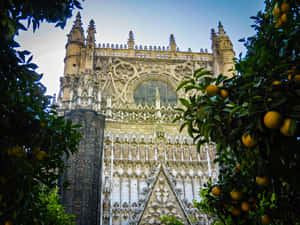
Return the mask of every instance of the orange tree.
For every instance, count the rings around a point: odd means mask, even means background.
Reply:
[[[58,26],[63,27],[74,8],[81,8],[78,0],[52,0],[48,1],[30,0],[9,0],[0,2],[0,128],[0,224],[10,225],[15,224],[71,224],[70,217],[61,217],[57,212],[55,221],[53,212],[46,207],[55,204],[39,194],[49,192],[41,189],[43,185],[54,187],[64,167],[63,155],[75,152],[79,141],[80,135],[70,121],[66,121],[56,115],[54,107],[50,105],[50,97],[45,95],[46,88],[39,82],[42,76],[35,71],[37,67],[31,60],[30,52],[15,50],[19,45],[13,40],[20,30],[27,30],[23,23],[28,21],[28,28],[31,24],[34,30],[38,27],[41,21],[53,22]]]
[[[253,18],[256,22],[253,26],[258,33],[244,42],[248,50],[245,58],[237,60],[236,67],[236,75],[230,78],[220,75],[216,77],[211,76],[209,72],[202,69],[196,71],[192,77],[188,77],[179,85],[178,89],[184,88],[186,92],[194,91],[188,99],[179,99],[184,107],[178,110],[182,113],[177,119],[183,119],[182,129],[186,127],[190,135],[195,139],[198,150],[203,143],[212,141],[216,143],[216,155],[215,162],[220,166],[218,183],[208,183],[200,192],[202,198],[201,202],[195,204],[200,210],[212,216],[215,224],[300,224],[300,181],[299,177],[300,165],[300,136],[299,132],[300,110],[300,15],[300,2],[295,0],[267,0],[264,12],[260,12]]]

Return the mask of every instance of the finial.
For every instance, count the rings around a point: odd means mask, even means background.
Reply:
[[[170,43],[169,41],[170,44],[169,45],[172,51],[176,51],[176,45],[175,38],[173,34],[171,34],[170,37]]]
[[[216,36],[215,30],[213,29],[211,29],[211,35],[212,37]]]
[[[88,29],[91,30],[95,30],[95,23],[93,19],[91,19],[89,25]]]
[[[170,36],[170,45],[174,43],[175,44],[176,44],[175,41],[174,35],[172,33]]]
[[[76,21],[75,19],[74,26],[72,27],[77,28],[81,28],[82,25],[81,20],[81,16],[79,11],[76,16]]]
[[[129,40],[127,41],[134,41],[133,32],[131,29],[129,32]]]
[[[131,29],[129,32],[129,36],[128,43],[127,41],[128,47],[129,49],[133,49],[134,47],[134,39],[133,32]]]
[[[219,32],[218,30],[219,35],[222,35],[220,36],[225,35],[225,30],[224,32],[223,26],[220,20],[219,22],[218,28]]]
[[[88,29],[87,34],[88,32],[87,39],[87,43],[89,48],[95,47],[95,32],[96,34],[95,28],[95,24],[93,19],[91,20],[90,20]]]
[[[68,42],[73,41],[78,41],[82,42],[84,41],[84,37],[82,25],[80,12],[78,12],[76,16],[76,18],[74,22],[74,24],[68,36]],[[78,31],[80,32],[77,32]]]

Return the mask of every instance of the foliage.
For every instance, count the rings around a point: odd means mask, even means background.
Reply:
[[[40,202],[39,203],[40,206],[44,206],[41,208],[44,218],[44,220],[48,222],[48,224],[63,225],[76,225],[74,224],[76,223],[71,221],[76,217],[73,215],[69,215],[64,213],[64,208],[60,203],[59,205],[60,197],[58,194],[58,188],[51,190],[49,188],[45,187],[41,193],[40,191],[39,198]],[[38,222],[37,220],[34,222]]]
[[[300,168],[300,135],[299,131],[300,115],[300,28],[300,2],[293,0],[288,1],[278,0],[266,1],[266,7],[264,12],[258,12],[253,27],[258,33],[245,42],[248,52],[244,59],[240,58],[236,64],[237,75],[230,78],[221,75],[214,77],[202,69],[196,71],[192,77],[188,77],[179,85],[178,89],[183,88],[192,95],[188,98],[180,100],[184,108],[179,110],[183,114],[175,119],[183,119],[182,129],[186,126],[189,133],[197,143],[198,150],[203,143],[212,141],[217,144],[217,152],[215,161],[220,167],[218,184],[207,183],[205,188],[201,191],[202,201],[196,204],[197,208],[215,217],[215,224],[300,224],[300,179],[296,179]],[[212,84],[217,85],[219,93],[213,96],[207,94],[207,87]],[[272,116],[264,120],[265,115],[272,110],[279,113],[279,117]],[[220,188],[221,194],[217,196],[210,191],[216,186]],[[272,129],[268,128],[270,122],[276,124],[281,128]],[[239,200],[234,199],[232,192],[234,190],[239,193]],[[228,91],[229,97],[219,94],[222,89]],[[287,125],[286,121],[291,121]]]
[[[42,212],[42,207],[39,203],[39,193],[43,184],[52,188],[64,169],[64,162],[61,157],[75,152],[79,141],[80,135],[73,124],[56,115],[55,107],[50,105],[50,97],[45,95],[46,88],[39,81],[42,75],[35,72],[37,65],[31,62],[32,58],[29,51],[17,51],[16,49],[20,45],[13,40],[20,29],[27,30],[21,22],[28,21],[28,27],[32,22],[34,31],[42,21],[55,22],[57,26],[63,27],[67,18],[71,16],[72,10],[76,7],[80,8],[79,2],[75,0],[48,1],[14,0],[0,2],[0,121],[0,203],[0,224],[54,224],[46,220]]]
[[[177,218],[169,216],[163,216],[159,219],[161,220],[163,224],[168,225],[183,225],[184,223],[177,219]]]

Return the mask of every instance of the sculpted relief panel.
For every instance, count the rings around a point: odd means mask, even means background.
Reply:
[[[208,62],[199,62],[181,61],[167,62],[169,63],[153,60],[141,60],[137,61],[136,59],[132,60],[130,58],[122,59],[121,58],[103,57],[99,56],[95,61],[95,72],[97,79],[101,80],[102,86],[101,88],[104,96],[111,96],[113,103],[127,103],[131,104],[135,103],[133,93],[135,89],[142,81],[151,80],[159,80],[163,82],[166,82],[175,90],[177,86],[184,77],[185,76],[190,76],[194,70],[203,67],[209,68]]]

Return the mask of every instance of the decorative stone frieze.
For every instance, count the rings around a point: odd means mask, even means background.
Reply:
[[[209,178],[216,181],[218,174],[218,167],[213,162],[215,155],[215,147],[213,143],[201,146],[200,152],[196,152],[196,146],[185,130],[179,134],[179,128],[182,121],[172,122],[179,112],[174,109],[181,106],[178,99],[190,97],[182,90],[176,92],[176,87],[185,77],[192,76],[195,70],[202,68],[212,71],[212,77],[222,73],[229,76],[233,74],[227,70],[232,68],[234,53],[231,42],[220,22],[217,33],[212,29],[212,53],[202,49],[198,52],[189,51],[180,51],[176,43],[174,35],[170,35],[170,46],[136,46],[134,35],[130,30],[127,44],[96,44],[95,35],[96,30],[94,21],[90,22],[86,39],[83,32],[79,13],[69,35],[66,51],[64,76],[60,80],[60,89],[57,101],[59,107],[58,112],[82,124],[83,137],[78,153],[67,162],[69,167],[64,178],[71,180],[71,191],[63,193],[63,201],[68,211],[77,214],[77,224],[86,225],[161,224],[159,217],[163,215],[172,215],[182,220],[186,224],[209,224],[209,218],[192,207],[192,200],[200,201],[198,191]],[[103,124],[97,119],[101,114],[105,116],[104,136],[102,140]]]

